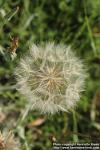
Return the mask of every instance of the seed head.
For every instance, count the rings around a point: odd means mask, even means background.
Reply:
[[[59,44],[60,45],[56,45],[53,43],[48,43],[44,45],[46,46],[37,46],[34,44],[27,55],[23,58],[21,59],[19,64],[15,71],[15,73],[17,81],[17,88],[21,93],[25,95],[29,102],[33,103],[33,109],[38,109],[42,113],[49,113],[53,114],[59,111],[68,111],[76,105],[77,101],[79,101],[80,97],[80,92],[83,91],[84,87],[84,81],[86,76],[85,73],[84,67],[81,61],[75,56],[70,47],[67,47],[63,45]]]

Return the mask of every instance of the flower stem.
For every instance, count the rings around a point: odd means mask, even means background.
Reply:
[[[73,109],[73,132],[77,132],[77,124],[76,113]],[[78,142],[79,141],[78,138],[77,134],[73,134],[73,140],[74,142]]]

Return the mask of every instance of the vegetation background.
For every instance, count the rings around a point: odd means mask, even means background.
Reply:
[[[19,136],[21,143],[21,150],[53,150],[52,141],[67,142],[100,142],[100,76],[100,0],[46,0],[10,0],[8,1],[4,0],[0,0],[0,66],[0,129],[3,130],[9,129],[12,130],[16,128],[15,132],[15,136]],[[56,43],[61,42],[65,44],[71,44],[78,57],[84,60],[87,69],[88,77],[86,83],[86,90],[82,95],[77,107],[74,113],[62,113],[51,116],[43,115],[39,114],[38,112],[30,111],[27,117],[22,121],[18,127],[16,123],[20,116],[27,102],[26,99],[15,90],[14,85],[16,83],[15,78],[13,74],[15,68],[18,63],[19,59],[27,52],[32,43],[39,43],[47,41],[56,41]],[[17,58],[13,61],[8,61],[5,57],[4,52],[10,47],[11,43],[10,35],[11,37],[17,36],[19,39],[19,45],[17,49]],[[18,6],[19,8],[18,12],[15,11]]]

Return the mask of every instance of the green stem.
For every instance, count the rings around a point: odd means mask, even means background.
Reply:
[[[73,132],[76,132],[77,134],[77,124],[76,113],[73,109]],[[73,140],[74,142],[78,142],[78,136],[75,134],[73,134]]]

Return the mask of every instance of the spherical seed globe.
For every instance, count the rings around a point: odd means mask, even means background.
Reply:
[[[85,70],[81,60],[75,56],[75,55],[71,49],[70,46],[66,46],[61,44],[56,45],[56,44],[47,42],[44,46],[38,45],[38,46],[34,44],[27,54],[20,60],[19,64],[15,70],[15,73],[17,81],[17,89],[27,98],[28,102],[32,104],[34,109],[38,110],[42,113],[46,113],[53,114],[60,111],[69,111],[76,106],[76,105],[80,98],[80,92],[84,90],[84,83],[86,76]]]

